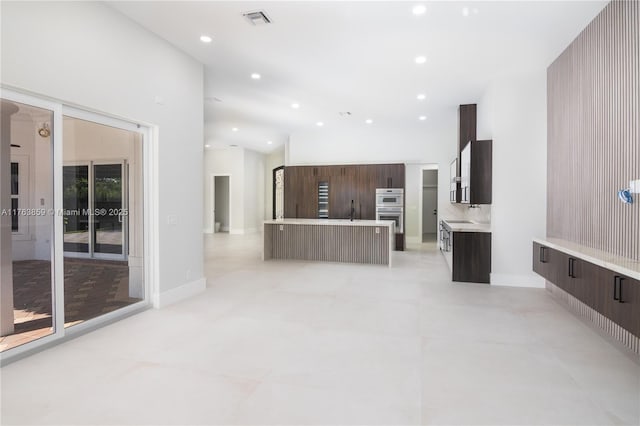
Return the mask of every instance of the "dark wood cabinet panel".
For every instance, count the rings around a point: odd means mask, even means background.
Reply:
[[[551,249],[536,242],[533,242],[533,263],[532,267],[534,272],[535,272],[547,280],[549,280],[549,271],[550,267],[549,262],[549,253]]]
[[[600,268],[597,281],[597,310],[634,335],[640,336],[640,281],[638,281],[604,268]]]
[[[466,145],[461,154],[461,202],[471,204],[492,204],[492,140],[480,140],[470,142]]]
[[[358,218],[365,220],[375,220],[376,214],[376,199],[375,191],[377,187],[376,172],[376,166],[372,165],[361,165],[357,167],[357,205]]]
[[[477,104],[465,104],[463,105],[459,105],[459,126],[458,133],[459,139],[458,150],[459,155],[469,141],[475,141],[477,136]],[[460,176],[459,171],[458,169],[458,176]]]
[[[490,283],[491,263],[491,233],[475,232],[453,232],[453,254],[452,277],[453,281],[485,283]]]
[[[546,279],[611,320],[636,336],[640,336],[640,281],[628,277],[561,251],[549,248],[534,241],[533,246],[533,270]]]
[[[329,218],[336,219],[346,219],[350,218],[352,201],[355,210],[353,218],[357,218],[357,197],[356,178],[355,174],[347,174],[340,171],[342,170],[335,170],[339,174],[334,174],[329,179]]]
[[[285,208],[284,213],[285,218],[318,218],[318,180],[314,173],[313,168],[298,166],[292,166],[290,167],[285,167],[285,181],[284,188],[285,192],[284,203]]]
[[[405,247],[405,241],[404,234],[400,233],[396,233],[395,236],[395,250],[400,251],[404,251]]]

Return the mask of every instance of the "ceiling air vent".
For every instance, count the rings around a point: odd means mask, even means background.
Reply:
[[[248,20],[253,26],[264,25],[271,23],[271,20],[263,10],[254,11],[243,13],[244,18]]]
[[[339,115],[343,117],[348,117],[352,115],[352,113],[348,111],[343,111],[339,112]]]

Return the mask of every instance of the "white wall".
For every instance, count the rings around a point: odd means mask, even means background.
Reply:
[[[245,165],[244,160],[245,150],[241,148],[227,148],[223,149],[207,149],[204,153],[204,207],[203,211],[204,221],[204,233],[213,233],[213,213],[214,205],[212,197],[213,193],[212,189],[213,179],[213,175],[229,175],[230,183],[230,207],[229,232],[235,234],[240,234],[244,233],[244,200]]]
[[[244,163],[245,172],[244,193],[244,233],[253,233],[261,230],[261,226],[265,202],[265,194],[264,190],[265,182],[265,163],[263,154],[250,150],[245,150]]]
[[[95,2],[2,2],[1,76],[3,84],[124,118],[151,123],[157,126],[159,208],[158,214],[159,294],[198,280],[198,285],[187,288],[204,288],[203,267],[202,212],[203,70],[202,65],[104,4]],[[168,224],[168,215],[176,216],[177,224]],[[156,293],[153,298],[157,306],[164,304]],[[178,293],[172,292],[171,300],[179,298]]]
[[[532,238],[545,236],[546,224],[546,69],[540,69],[527,74],[501,76],[493,82],[478,105],[478,139],[493,139],[493,203],[491,207],[492,245],[492,268],[491,281],[492,285],[544,286],[544,281],[532,272]]]
[[[438,169],[438,203],[439,217],[451,217],[463,214],[450,207],[449,198],[449,164],[456,157],[457,141],[457,106],[453,106],[443,116],[423,123],[419,126],[403,128],[386,128],[382,126],[364,126],[357,130],[341,128],[332,129],[328,126],[292,134],[288,146],[288,165],[329,164],[348,164],[405,163],[405,238],[408,243],[417,243],[421,240],[420,231],[420,206],[422,187],[422,168],[428,165],[436,165]]]

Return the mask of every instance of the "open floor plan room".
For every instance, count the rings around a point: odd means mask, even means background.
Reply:
[[[543,289],[489,287],[451,282],[445,261],[433,243],[405,252],[394,252],[394,267],[296,261],[261,261],[260,237],[217,234],[206,238],[206,272],[210,284],[201,296],[161,310],[150,310],[2,368],[2,424],[396,424],[551,424],[584,425],[637,424],[640,417],[640,362],[627,349],[568,310]]]

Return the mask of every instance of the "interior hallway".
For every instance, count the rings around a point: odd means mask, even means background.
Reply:
[[[260,261],[260,237],[217,234],[206,237],[206,271],[210,285],[202,295],[165,309],[148,311],[2,368],[2,424],[580,424],[640,424],[640,360],[590,324],[573,315],[542,290],[451,283],[442,255],[431,245],[419,251],[394,252],[394,267],[296,262]]]

